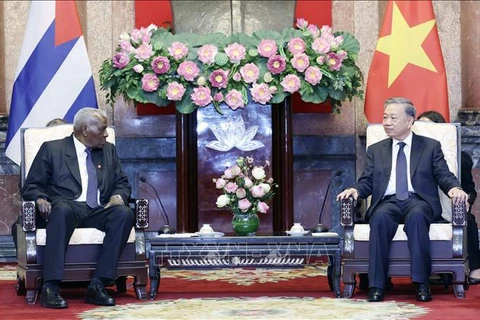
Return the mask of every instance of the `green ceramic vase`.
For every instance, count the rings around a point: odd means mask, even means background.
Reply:
[[[234,214],[232,221],[232,226],[237,235],[244,236],[254,236],[259,226],[259,219],[257,213],[253,213],[249,214]]]

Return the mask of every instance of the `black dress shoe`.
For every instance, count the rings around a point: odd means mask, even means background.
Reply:
[[[472,285],[476,285],[480,284],[480,279],[478,278],[468,277],[468,284]]]
[[[47,284],[42,287],[41,298],[41,304],[43,307],[56,309],[60,309],[67,308],[68,306],[67,302],[60,296],[60,291],[58,287],[53,285],[47,285]]]
[[[89,285],[86,290],[86,303],[104,306],[115,306],[115,300],[108,294],[102,281],[95,278]]]
[[[416,286],[416,300],[422,302],[427,302],[432,300],[432,293],[431,295],[429,284],[421,283],[417,283]]]
[[[384,290],[380,288],[372,287],[368,289],[370,290],[369,291],[367,300],[370,302],[379,302],[384,300]]]

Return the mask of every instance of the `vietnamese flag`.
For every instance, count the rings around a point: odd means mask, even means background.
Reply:
[[[417,109],[417,115],[428,110],[434,110],[441,113],[449,122],[449,112],[446,73],[432,3],[432,1],[389,1],[387,6],[383,24],[369,73],[365,99],[365,114],[369,123],[382,123],[384,103],[387,98],[400,96],[410,99]]]

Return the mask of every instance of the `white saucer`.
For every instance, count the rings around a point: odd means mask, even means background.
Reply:
[[[302,236],[307,234],[311,231],[306,230],[304,231],[286,231],[287,234],[291,236]]]
[[[207,238],[220,237],[224,236],[224,233],[220,232],[216,232],[206,233],[197,232],[195,233],[198,237],[203,238]]]

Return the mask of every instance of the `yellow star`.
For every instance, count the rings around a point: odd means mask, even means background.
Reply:
[[[435,19],[422,23],[413,27],[409,26],[396,4],[394,1],[393,5],[391,34],[379,39],[376,50],[389,55],[389,64],[388,87],[393,83],[406,67],[408,63],[424,68],[433,72],[438,72],[421,45],[432,29],[435,24]]]

